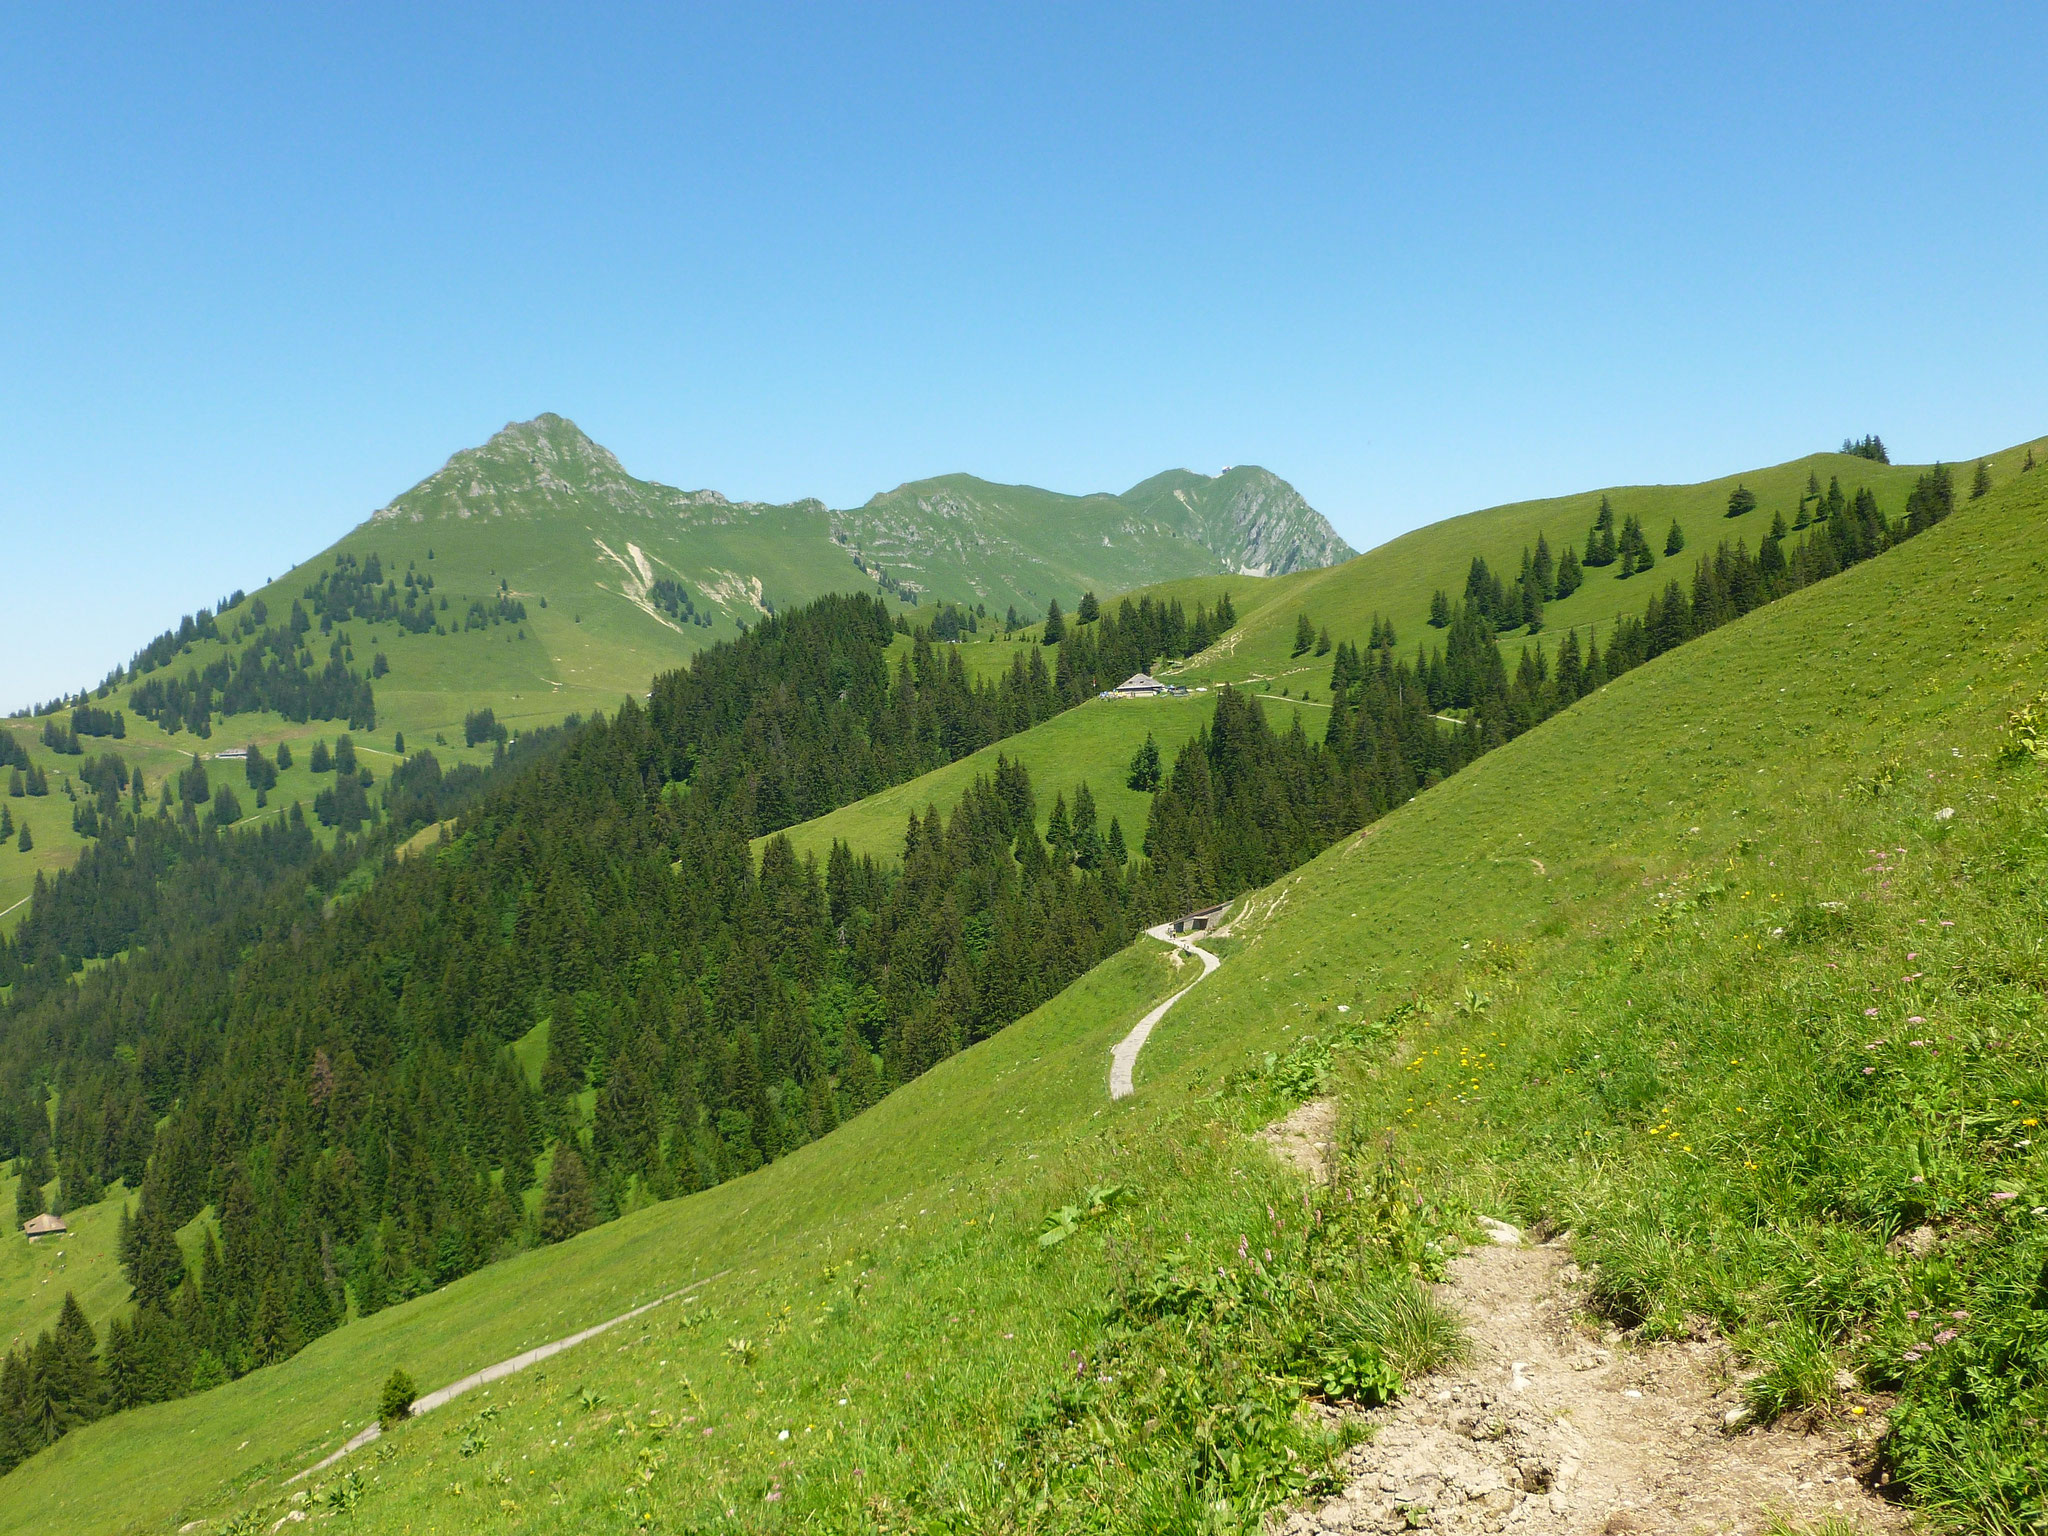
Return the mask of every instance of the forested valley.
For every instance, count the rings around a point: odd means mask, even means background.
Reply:
[[[493,771],[446,795],[424,752],[391,774],[381,825],[322,850],[300,810],[250,836],[212,815],[109,788],[102,838],[77,867],[39,889],[27,922],[0,949],[0,1144],[26,1162],[21,1217],[52,1187],[76,1204],[118,1179],[140,1193],[121,1243],[139,1310],[92,1353],[82,1315],[10,1358],[0,1385],[0,1451],[10,1464],[94,1413],[185,1393],[285,1357],[345,1319],[435,1287],[520,1244],[556,1240],[632,1205],[729,1178],[827,1130],[899,1082],[1034,1006],[1131,938],[1135,918],[1119,827],[1099,828],[1083,787],[1050,848],[1035,832],[1035,792],[1025,771],[1007,762],[952,813],[913,824],[900,869],[837,851],[822,872],[775,839],[756,868],[749,840],[909,778],[1034,724],[1100,685],[1067,659],[1056,682],[1036,647],[997,680],[971,685],[956,649],[919,640],[892,674],[885,655],[897,632],[877,601],[827,597],[707,651],[611,717],[521,738]],[[388,861],[399,838],[460,813],[431,856]],[[186,1264],[176,1230],[211,1208],[198,1263]],[[1109,666],[1126,666],[1128,637],[1096,648]],[[528,1219],[522,1193],[545,1175],[547,1197]]]

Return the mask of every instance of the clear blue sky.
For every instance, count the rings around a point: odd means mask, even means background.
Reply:
[[[1901,458],[1966,457],[2048,430],[2043,146],[2048,144],[2048,21],[2041,6],[1572,8],[1193,7],[666,7],[585,15],[580,7],[17,7],[0,32],[0,405],[12,426],[0,501],[0,706],[91,682],[186,610],[278,573],[507,420],[560,410],[647,477],[744,496],[854,503],[906,479],[958,469],[1072,490],[1119,489],[1166,466],[1261,462],[1292,480],[1357,546],[1473,506],[1615,482],[1695,479],[1786,458],[1875,429]]]

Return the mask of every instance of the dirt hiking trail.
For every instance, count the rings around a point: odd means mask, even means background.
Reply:
[[[1317,1507],[1278,1517],[1268,1528],[1288,1536],[1425,1529],[1449,1533],[1524,1532],[1545,1536],[1760,1535],[1774,1522],[1803,1527],[1841,1519],[1868,1533],[1904,1532],[1910,1519],[1859,1480],[1883,1427],[1879,1408],[1809,1431],[1788,1421],[1766,1429],[1725,1427],[1741,1402],[1736,1364],[1722,1340],[1632,1345],[1585,1314],[1581,1274],[1563,1243],[1530,1244],[1511,1226],[1489,1222],[1494,1244],[1461,1255],[1436,1295],[1463,1315],[1471,1350],[1468,1362],[1410,1386],[1400,1399],[1362,1415],[1373,1436],[1347,1455],[1345,1492]],[[1277,1152],[1304,1167],[1318,1165],[1333,1116],[1326,1104],[1308,1106],[1267,1133]]]
[[[1156,1006],[1113,1048],[1108,1091],[1112,1100],[1130,1097],[1134,1092],[1133,1072],[1137,1058],[1153,1028],[1184,995],[1221,965],[1219,958],[1196,944],[1192,938],[1175,934],[1171,920],[1146,930],[1147,934],[1183,953],[1198,957],[1202,965],[1202,973]],[[1220,936],[1224,930],[1214,930]]]

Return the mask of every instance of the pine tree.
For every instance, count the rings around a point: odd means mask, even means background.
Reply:
[[[1305,612],[1298,615],[1293,651],[1293,655],[1297,656],[1307,653],[1316,641],[1316,630],[1308,616]]]
[[[42,1182],[31,1159],[20,1159],[18,1163],[19,1173],[15,1206],[15,1218],[18,1227],[46,1211]]]
[[[857,1113],[875,1102],[881,1095],[881,1087],[875,1072],[868,1045],[850,1015],[843,1026],[840,1049],[839,1087],[847,1102],[849,1113]]]
[[[1434,594],[1431,601],[1430,616],[1428,621],[1431,626],[1440,629],[1445,628],[1451,623],[1451,613],[1449,599],[1443,589],[1438,589]],[[1567,560],[1571,559],[1568,551]]]
[[[159,1203],[145,1191],[136,1219],[130,1224],[124,1208],[119,1258],[131,1282],[133,1299],[141,1306],[165,1306],[184,1277],[183,1257],[175,1232]]]
[[[1729,494],[1725,516],[1731,518],[1740,517],[1754,510],[1757,504],[1757,497],[1741,483]]]
[[[1987,494],[1993,486],[1989,462],[1981,459],[1976,465],[1969,499],[1978,499]]]
[[[1332,641],[1326,626],[1319,631],[1316,640],[1314,650],[1314,654],[1319,657],[1328,654],[1332,647]]]
[[[25,817],[20,825],[17,843],[18,851],[25,853],[31,851],[34,846],[30,826]]]
[[[2030,472],[2035,466],[2035,459],[2033,449],[2028,447],[2022,467],[2022,472]]]
[[[1574,546],[1567,544],[1560,560],[1555,583],[1557,600],[1567,599],[1583,584],[1584,576],[1578,554]]]
[[[1058,794],[1047,825],[1046,842],[1056,857],[1061,859],[1070,858],[1073,852],[1073,835],[1064,796]]]
[[[1603,494],[1595,521],[1588,533],[1583,558],[1583,565],[1596,568],[1614,563],[1617,556],[1617,543],[1615,533],[1615,515],[1609,498]]]
[[[1152,734],[1148,732],[1146,739],[1137,750],[1131,762],[1127,776],[1127,788],[1143,792],[1155,792],[1160,786],[1162,773],[1159,749]]]
[[[1098,618],[1100,613],[1099,602],[1093,590],[1084,592],[1077,610],[1077,621],[1082,624],[1094,623]]]
[[[1120,870],[1128,863],[1128,852],[1123,832],[1118,819],[1112,816],[1106,840],[1105,854],[1110,864]]]
[[[1545,535],[1539,534],[1533,561],[1533,572],[1542,597],[1546,602],[1557,597],[1555,562]]]
[[[1066,627],[1059,604],[1055,598],[1049,602],[1047,615],[1044,621],[1042,635],[1042,643],[1046,645],[1057,644],[1064,640]]]
[[[74,1294],[67,1289],[55,1333],[63,1368],[66,1394],[79,1421],[86,1422],[98,1417],[102,1406],[102,1387],[98,1357],[98,1338]]]
[[[556,1243],[572,1237],[595,1223],[596,1215],[588,1176],[581,1158],[572,1144],[566,1140],[558,1143],[544,1192],[539,1224],[539,1238],[544,1243]]]
[[[1072,821],[1072,830],[1075,861],[1082,869],[1094,869],[1100,866],[1101,854],[1101,840],[1097,822],[1097,808],[1088,784],[1084,781],[1076,787]]]
[[[1667,557],[1674,556],[1682,551],[1685,546],[1685,536],[1677,520],[1674,518],[1665,542],[1664,553]]]

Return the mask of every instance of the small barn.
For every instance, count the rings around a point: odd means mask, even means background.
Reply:
[[[1147,674],[1137,673],[1109,692],[1110,696],[1119,698],[1154,697],[1168,692],[1168,686]]]
[[[1172,930],[1176,933],[1205,932],[1218,923],[1230,903],[1226,902],[1195,910],[1175,919]]]
[[[22,1229],[29,1241],[33,1242],[44,1236],[61,1235],[68,1232],[68,1226],[60,1217],[46,1213],[37,1215],[25,1223]]]

